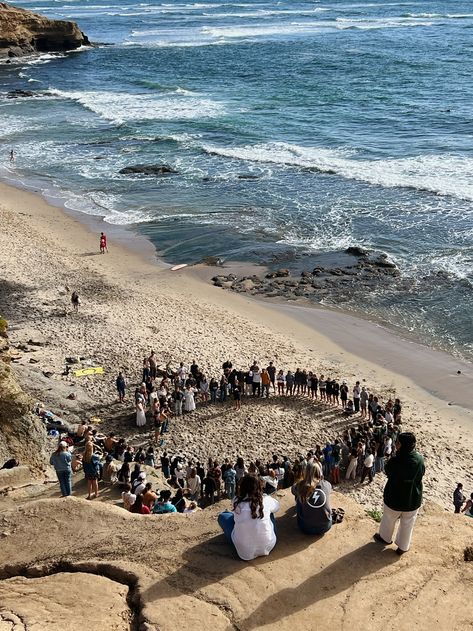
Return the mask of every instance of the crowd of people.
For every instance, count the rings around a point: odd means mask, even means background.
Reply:
[[[248,369],[237,369],[229,359],[223,363],[221,376],[208,378],[195,361],[188,367],[182,361],[176,371],[168,365],[162,370],[158,365],[158,359],[153,350],[150,355],[143,359],[141,384],[135,388],[134,395],[137,427],[144,427],[151,418],[155,431],[155,443],[162,443],[162,437],[169,429],[169,422],[172,417],[179,417],[196,409],[197,404],[210,405],[234,400],[235,410],[241,410],[241,400],[261,397],[268,398],[272,395],[292,397],[306,397],[340,409],[343,415],[349,417],[359,414],[360,420],[384,423],[390,428],[400,424],[402,407],[399,399],[389,399],[385,404],[357,380],[351,389],[345,380],[340,383],[337,379],[300,368],[294,371],[277,369],[272,361],[263,369],[255,359]],[[128,385],[124,374],[121,370],[116,379],[116,387],[120,402],[125,402]]]
[[[88,500],[97,497],[99,480],[121,486],[123,505],[132,512],[144,514],[193,513],[225,497],[234,504],[231,516],[223,512],[218,520],[227,536],[229,531],[258,513],[272,515],[277,509],[277,501],[271,497],[278,489],[292,489],[296,499],[298,525],[302,531],[311,534],[321,534],[344,515],[331,513],[330,490],[343,481],[370,484],[377,474],[391,472],[401,460],[403,437],[413,435],[402,431],[402,407],[399,398],[383,401],[358,381],[350,388],[345,382],[304,370],[277,370],[273,362],[261,370],[256,361],[245,371],[234,368],[231,361],[224,361],[221,377],[208,380],[194,361],[188,369],[182,361],[177,370],[160,369],[155,352],[143,360],[142,382],[135,390],[136,420],[139,427],[147,426],[150,415],[154,426],[154,445],[135,447],[113,433],[104,436],[84,420],[74,436],[64,436],[51,460],[58,474],[62,495],[71,494],[70,472],[82,467],[88,484]],[[347,419],[346,429],[323,445],[316,445],[307,452],[288,456],[273,455],[269,462],[209,458],[206,464],[177,454],[172,456],[162,449],[164,434],[169,431],[170,421],[196,409],[196,400],[202,405],[212,405],[233,399],[238,410],[242,399],[274,396],[308,397],[339,409],[341,416]],[[397,540],[400,553],[408,549],[413,525],[419,506],[390,497],[385,505],[386,517],[376,540],[389,543],[395,523],[407,512]],[[467,501],[459,484],[454,497],[455,510],[473,516],[472,500]],[[147,478],[146,467],[160,469],[166,482],[165,488],[158,490]],[[120,371],[116,383],[120,402],[126,401],[128,387],[124,374]],[[423,463],[415,459],[413,468],[423,474]],[[405,454],[414,451],[415,439],[405,449]],[[267,524],[260,527],[267,533],[271,527]],[[237,537],[231,537],[238,551]],[[81,447],[71,454],[73,445]],[[242,559],[249,551],[239,552]],[[249,495],[257,499],[248,502]],[[237,506],[241,514],[237,519]]]

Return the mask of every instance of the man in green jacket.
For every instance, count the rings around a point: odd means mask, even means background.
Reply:
[[[396,522],[400,521],[395,543],[398,547],[396,553],[400,556],[409,550],[414,526],[418,512],[422,502],[422,479],[425,472],[424,458],[415,450],[416,444],[415,435],[409,432],[399,434],[396,455],[385,464],[385,472],[388,478],[384,491],[384,504],[383,515],[379,530],[374,536],[375,540],[385,545],[391,545]]]

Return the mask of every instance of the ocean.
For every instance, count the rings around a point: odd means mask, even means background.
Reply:
[[[45,198],[75,211],[104,217],[108,224],[129,225],[149,238],[165,261],[188,264],[207,256],[308,270],[315,254],[334,255],[353,245],[384,252],[398,265],[404,282],[398,287],[355,292],[324,304],[363,315],[427,344],[473,360],[473,7],[471,2],[298,1],[184,2],[89,0],[18,0],[15,4],[54,18],[75,20],[97,47],[62,55],[49,55],[0,66],[0,178],[13,184],[41,190]],[[178,173],[154,177],[120,174],[120,169],[138,164],[171,166]],[[9,90],[32,90],[35,97],[7,99]],[[8,163],[10,149],[16,150],[16,163]]]

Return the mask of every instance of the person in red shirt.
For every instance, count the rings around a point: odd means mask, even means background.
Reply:
[[[102,232],[101,231],[100,240],[100,251],[103,255],[106,252],[108,252],[107,244],[107,240],[106,235]]]
[[[134,513],[143,514],[150,514],[150,509],[143,502],[143,496],[140,494],[136,496],[136,499],[134,503],[130,508],[130,512]]]

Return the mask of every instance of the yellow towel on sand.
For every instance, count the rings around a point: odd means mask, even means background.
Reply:
[[[97,374],[101,374],[105,373],[103,367],[92,367],[88,368],[80,369],[74,371],[74,376],[78,377],[81,376],[85,376]]]

